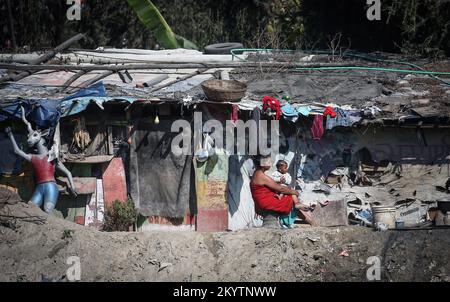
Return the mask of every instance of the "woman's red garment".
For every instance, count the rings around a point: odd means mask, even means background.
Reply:
[[[265,186],[250,183],[251,190],[253,199],[255,204],[255,209],[256,213],[262,215],[266,211],[273,211],[285,215],[289,214],[293,210],[294,203],[292,195],[284,195],[280,200],[274,195],[277,193]]]
[[[54,174],[55,172],[55,167],[53,163],[52,162],[48,162],[48,156],[45,156],[41,158],[35,155],[31,155],[31,162],[34,174],[34,176],[36,184],[38,184],[48,182],[55,182]]]

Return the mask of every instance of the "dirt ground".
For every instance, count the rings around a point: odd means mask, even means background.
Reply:
[[[379,256],[381,263],[381,281],[450,281],[450,229],[377,232],[365,227],[345,227],[323,228],[302,227],[290,230],[256,229],[219,233],[180,232],[108,233],[99,231],[46,215],[34,206],[9,198],[7,202],[0,203],[0,281],[66,281],[67,262],[69,256],[80,256],[81,270],[81,281],[367,281],[366,272],[370,265],[366,263],[368,256]],[[348,256],[338,256],[344,250],[348,251]]]

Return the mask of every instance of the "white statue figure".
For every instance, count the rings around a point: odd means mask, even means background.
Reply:
[[[69,184],[69,191],[75,196],[77,195],[73,181],[72,174],[63,164],[58,158],[57,158],[49,162],[49,152],[44,137],[48,135],[49,129],[42,132],[39,130],[33,130],[31,124],[26,120],[24,108],[21,107],[23,122],[27,125],[28,133],[27,143],[31,147],[36,147],[37,151],[37,154],[28,154],[19,148],[15,140],[10,127],[8,127],[4,130],[10,139],[14,149],[14,153],[32,164],[36,186],[30,201],[40,207],[40,206],[44,205],[44,211],[50,214],[55,207],[58,199],[59,192],[54,175],[55,171],[55,167],[57,169],[67,176]]]

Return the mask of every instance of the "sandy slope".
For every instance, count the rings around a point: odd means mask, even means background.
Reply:
[[[394,231],[376,232],[364,227],[316,228],[305,227],[292,230],[253,229],[229,233],[168,232],[128,233],[107,233],[76,225],[70,222],[47,216],[35,207],[19,202],[12,205],[0,203],[0,214],[20,217],[43,216],[44,223],[28,222],[23,219],[8,220],[3,216],[0,228],[0,281],[39,281],[43,279],[65,280],[67,257],[80,256],[82,281],[297,281],[366,281],[367,258],[376,255],[381,256],[382,280],[407,281],[450,281],[450,230]],[[344,249],[348,250],[349,257],[337,256]],[[69,237],[63,238],[67,230],[74,230]],[[171,263],[164,269],[162,263]]]

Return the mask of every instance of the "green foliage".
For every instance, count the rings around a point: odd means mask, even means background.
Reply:
[[[132,201],[129,198],[126,202],[122,202],[116,199],[111,205],[106,207],[105,218],[103,229],[105,231],[129,231],[130,227],[136,222],[137,216],[137,212]]]
[[[73,237],[73,233],[75,232],[74,230],[66,229],[63,232],[62,239],[66,239],[71,238]]]
[[[286,46],[292,47],[299,46],[298,44],[302,37],[305,31],[304,24],[304,18],[302,14],[302,0],[273,0],[275,1],[270,1],[267,7],[270,17],[267,27],[267,31],[269,34],[281,36],[283,39],[282,43],[286,44]]]
[[[139,18],[144,25],[151,30],[154,35],[163,48],[170,49],[180,48],[193,49],[198,49],[196,45],[188,40],[180,36],[174,34],[172,30],[169,26],[164,18],[154,4],[149,0],[128,0],[128,2],[137,14]]]
[[[442,56],[446,49],[448,53],[450,49],[450,2],[446,1],[432,0],[413,0],[409,1],[391,0],[385,4],[386,24],[396,24],[400,29],[401,40],[394,42],[404,54],[429,57],[435,57]]]
[[[386,51],[434,57],[443,53],[450,56],[450,1],[442,0],[381,0],[381,21],[368,21],[366,15],[368,6],[364,0],[331,1],[327,0],[175,0],[168,1],[164,0],[110,0],[106,1],[94,0],[84,1],[80,21],[68,21],[65,14],[69,6],[63,1],[32,0],[11,1],[14,28],[17,44],[24,51],[39,49],[52,47],[80,32],[85,33],[90,39],[72,47],[94,48],[101,46],[154,49],[159,45],[166,48],[178,47],[192,47],[189,42],[180,37],[186,37],[200,48],[209,44],[231,41],[243,43],[245,47],[275,48],[329,49],[330,41],[339,33],[343,43],[351,49],[363,51]],[[11,39],[7,16],[6,5],[0,4],[0,14],[6,18],[0,18],[0,28],[3,37],[0,49],[7,45],[6,41]],[[141,9],[141,13],[136,14],[129,2],[146,4]],[[172,46],[168,47],[161,42],[161,36],[167,38]],[[159,20],[155,24],[150,23],[148,28],[144,23],[154,19]],[[145,17],[143,22],[139,19]]]

